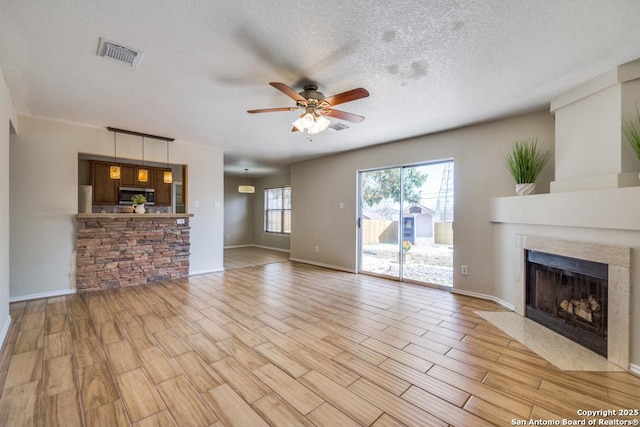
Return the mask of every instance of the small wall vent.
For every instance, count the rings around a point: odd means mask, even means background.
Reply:
[[[327,128],[335,131],[341,131],[349,128],[348,126],[342,123],[333,123]]]
[[[122,63],[126,64],[132,67],[136,67],[142,58],[143,52],[135,50],[101,38],[98,50],[98,55]]]

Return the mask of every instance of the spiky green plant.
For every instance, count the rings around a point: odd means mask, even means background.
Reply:
[[[636,106],[636,115],[635,119],[623,120],[622,129],[628,140],[631,146],[635,152],[638,158],[640,158],[640,113]]]
[[[513,143],[511,151],[507,153],[503,153],[503,159],[509,171],[517,184],[534,183],[536,179],[553,154],[549,148],[538,148],[537,138],[523,140],[518,140]]]

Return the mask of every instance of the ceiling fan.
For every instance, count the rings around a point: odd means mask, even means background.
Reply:
[[[357,88],[335,95],[326,98],[318,89],[317,85],[313,84],[305,85],[303,91],[299,93],[285,84],[276,82],[268,83],[297,102],[295,107],[285,107],[251,110],[246,111],[249,113],[258,113],[305,110],[293,124],[293,132],[299,131],[314,134],[324,131],[331,123],[325,116],[331,117],[356,123],[363,121],[364,117],[362,116],[334,109],[333,106],[369,96],[369,92],[363,88]]]

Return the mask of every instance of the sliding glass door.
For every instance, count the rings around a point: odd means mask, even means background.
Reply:
[[[360,172],[359,259],[359,271],[403,280],[408,280],[446,286],[452,286],[453,242],[453,161],[442,162],[389,168]]]

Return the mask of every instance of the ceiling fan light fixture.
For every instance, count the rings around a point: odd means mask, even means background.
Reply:
[[[315,117],[313,113],[308,112],[301,117],[301,121],[305,129],[309,129],[314,126],[315,122]]]
[[[329,120],[322,116],[317,116],[316,120],[313,126],[309,129],[308,130],[308,134],[316,134],[326,130],[331,123],[330,120]]]
[[[369,96],[369,92],[363,88],[357,88],[328,97],[318,91],[317,85],[313,84],[305,85],[303,91],[298,93],[295,90],[283,83],[271,82],[270,85],[283,93],[296,102],[296,107],[284,107],[261,109],[247,110],[248,114],[260,113],[290,111],[304,109],[305,111],[299,118],[292,123],[294,127],[293,131],[307,132],[313,134],[321,132],[327,129],[331,125],[330,121],[321,115],[327,115],[342,120],[358,123],[364,120],[363,116],[333,109],[333,106],[367,97]]]
[[[300,116],[297,120],[292,123],[293,125],[298,131],[303,132],[304,132],[305,128],[302,122],[302,118]]]

